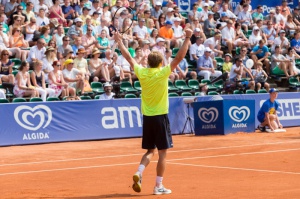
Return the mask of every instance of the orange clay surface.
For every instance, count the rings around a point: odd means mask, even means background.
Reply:
[[[181,135],[173,136],[174,148],[169,150],[167,166],[163,183],[168,188],[172,189],[173,193],[169,195],[155,196],[151,194],[155,183],[155,170],[157,158],[157,153],[143,174],[142,193],[136,193],[131,189],[132,181],[132,176],[136,171],[141,157],[144,152],[141,148],[141,138],[83,142],[74,142],[23,146],[1,147],[0,152],[1,156],[0,165],[0,199],[7,199],[19,198],[24,199],[91,199],[114,198],[139,198],[146,199],[150,198],[193,199],[278,199],[300,199],[300,127],[288,128],[286,133],[240,133],[223,136],[207,136]]]

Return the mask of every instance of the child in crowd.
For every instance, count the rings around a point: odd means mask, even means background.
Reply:
[[[255,80],[255,84],[257,88],[257,90],[260,90],[263,86],[268,92],[269,90],[269,85],[266,81],[266,80],[268,77],[267,73],[263,70],[263,66],[262,62],[257,62],[256,65],[256,69],[253,74],[253,76]]]

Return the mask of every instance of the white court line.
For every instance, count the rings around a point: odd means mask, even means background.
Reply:
[[[252,152],[243,153],[229,154],[220,155],[208,156],[200,156],[196,157],[186,158],[175,159],[167,160],[168,162],[171,161],[187,160],[200,159],[210,158],[225,157],[241,155],[252,155],[256,154],[273,153],[280,152],[295,151],[300,150],[300,148],[295,148],[293,149],[274,150],[270,151]]]
[[[109,167],[118,166],[122,166],[135,164],[139,164],[139,162],[135,162],[133,163],[116,164],[104,165],[95,166],[79,167],[64,168],[58,169],[40,170],[30,171],[18,172],[6,173],[0,174],[0,176],[12,175],[21,174],[39,173],[44,172],[60,171],[71,170],[83,169],[96,168]],[[207,156],[197,157],[193,158],[189,158],[173,159],[167,160],[168,163],[173,164],[184,164],[182,163],[175,163],[170,161],[175,161],[191,159],[207,158],[218,157],[228,156],[241,155],[247,155],[267,153],[271,153],[289,151],[300,150],[300,148],[297,149],[293,149],[281,150],[271,151],[257,152],[247,153],[233,154],[225,155]],[[150,161],[153,162],[158,162],[156,161]],[[186,164],[189,165],[193,165],[191,164]]]
[[[8,164],[1,164],[0,167],[9,166],[29,165],[34,164],[52,163],[63,162],[73,161],[90,160],[96,159],[113,158],[125,157],[136,156],[140,156],[144,154],[145,153],[139,153],[137,154],[132,154],[118,155],[104,156],[100,156],[84,158],[63,159],[59,160],[49,160],[45,161],[29,162],[14,163]],[[246,145],[230,146],[220,147],[210,148],[194,149],[182,150],[172,151],[168,151],[168,153],[179,153],[183,152],[200,151],[216,150],[223,149],[239,148],[246,147],[250,147],[266,145],[286,144],[293,143],[299,143],[300,141],[289,141],[287,142],[277,142],[265,143]]]
[[[246,168],[230,167],[217,166],[201,165],[191,164],[179,163],[178,163],[171,162],[167,164],[171,164],[185,166],[191,166],[196,167],[211,168],[222,169],[239,170],[246,171],[263,172],[274,173],[287,174],[300,175],[300,173],[298,172],[292,172],[282,171],[270,170],[256,169]]]

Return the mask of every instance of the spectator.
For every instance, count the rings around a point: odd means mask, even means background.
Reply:
[[[166,49],[164,43],[165,45],[165,40],[162,38],[158,37],[156,40],[156,44],[152,49],[152,51],[156,51],[160,52],[163,56],[164,58],[165,54]]]
[[[183,59],[182,59],[180,63],[178,65],[176,69],[176,71],[179,77],[179,79],[184,80],[187,78],[190,79],[197,79],[197,73],[194,71],[189,71],[188,66],[187,60],[185,58]]]
[[[75,24],[76,25],[72,25],[68,31],[67,35],[70,37],[71,41],[74,41],[76,37],[81,37],[83,33],[82,28],[82,24],[83,22],[81,18],[77,18],[74,20]]]
[[[252,33],[249,38],[249,43],[251,47],[252,48],[253,48],[258,45],[260,40],[262,40],[262,36],[261,35],[260,30],[256,25],[253,29]]]
[[[229,5],[228,3],[223,3],[222,7],[223,8],[219,10],[219,13],[221,13],[225,12],[226,13],[228,17],[233,18],[231,17],[235,17],[235,15],[228,9]]]
[[[70,4],[70,0],[64,0],[64,5],[61,6],[61,10],[65,20],[67,23],[69,27],[73,22],[73,19],[75,19],[75,11],[71,5]],[[83,13],[84,11],[85,7],[84,9],[83,7]],[[83,21],[85,21],[84,19]]]
[[[15,96],[18,97],[29,97],[27,96],[34,97],[38,97],[39,95],[37,91],[35,89],[31,84],[30,77],[28,72],[29,68],[29,63],[27,62],[22,62],[22,63],[18,70],[20,70],[19,71],[16,76],[15,86],[14,87],[13,91]]]
[[[0,24],[2,27],[2,31],[0,32],[4,32],[6,35],[9,31],[9,27],[8,26],[5,22],[6,15],[4,14],[0,14]]]
[[[272,74],[277,75],[286,75],[287,79],[288,78],[293,75],[294,75],[294,71],[293,69],[292,62],[281,54],[281,48],[280,46],[276,46],[275,49],[275,54],[272,55],[271,62],[271,67]]]
[[[34,13],[37,15],[39,13],[40,9],[44,9],[45,12],[48,16],[48,6],[44,4],[44,0],[37,0],[40,2],[38,4],[34,5]]]
[[[238,46],[239,47],[244,46],[248,46],[250,49],[250,45],[248,40],[244,34],[241,28],[241,24],[238,22],[236,23],[235,24],[235,38],[234,45]]]
[[[13,14],[16,10],[18,5],[17,0],[11,0],[5,4],[5,12],[6,16],[9,16]]]
[[[249,58],[247,55],[248,50],[247,47],[248,46],[242,46],[240,50],[240,53],[239,58],[242,59],[243,65],[246,65],[246,63]]]
[[[228,53],[226,54],[225,55],[225,60],[222,66],[223,72],[223,73],[227,72],[228,74],[228,76],[230,72],[233,64],[231,61],[232,59],[232,55]]]
[[[91,25],[95,27],[100,26],[100,19],[99,21],[100,17],[99,17],[101,13],[102,12],[98,12],[96,11],[92,14],[91,19]]]
[[[82,44],[84,47],[88,56],[89,55],[91,54],[93,49],[97,47],[98,48],[100,48],[100,45],[99,45],[97,40],[96,39],[92,34],[93,30],[93,27],[92,26],[88,26],[87,28],[87,32],[84,36],[83,34],[82,40]]]
[[[228,14],[225,12],[223,12],[219,15],[222,17],[217,20],[217,24],[216,28],[221,31],[225,26],[226,28],[227,22],[229,19]]]
[[[23,14],[25,14],[27,18],[27,19],[29,22],[31,18],[34,17],[35,17],[35,15],[33,11],[32,11],[34,8],[34,4],[31,2],[27,2],[26,4],[26,8],[27,9],[23,10]]]
[[[213,51],[212,53],[212,57],[216,56],[220,56],[220,58],[223,54],[223,51],[221,49],[221,41],[220,43],[221,38],[221,34],[219,32],[215,32],[217,33],[214,33],[214,36],[207,39],[206,39],[204,43],[203,42],[204,47],[208,47]]]
[[[73,67],[74,69],[78,69],[79,71],[85,79],[89,80],[90,73],[89,73],[87,60],[84,57],[86,53],[85,49],[84,48],[80,48],[77,53],[77,57],[74,59],[73,64],[74,62]]]
[[[44,78],[47,83],[49,81],[48,76],[48,75],[53,69],[53,62],[56,61],[57,61],[56,52],[55,54],[55,49],[51,47],[48,47],[45,52],[45,55],[42,60],[42,70],[44,73]]]
[[[190,60],[192,63],[196,65],[197,62],[200,57],[204,55],[205,48],[203,44],[203,39],[202,37],[198,37],[195,44],[191,45],[189,49],[190,56]]]
[[[264,87],[268,92],[269,90],[269,85],[266,81],[266,78],[268,78],[268,76],[265,71],[264,71],[262,67],[263,67],[263,64],[261,62],[257,62],[256,65],[256,70],[254,72],[253,78],[254,77],[257,90],[259,90]]]
[[[280,30],[279,35],[279,37],[275,38],[274,43],[271,48],[271,52],[274,53],[275,51],[275,46],[279,45],[281,48],[283,54],[286,54],[287,53],[287,49],[288,49],[290,45],[289,40],[284,36],[286,35],[284,30]]]
[[[61,8],[60,4],[60,0],[52,0],[53,4],[52,8],[51,6],[49,12],[50,12],[49,17],[51,19],[57,19],[58,23],[61,25],[67,24],[67,20],[65,18],[64,14],[62,10],[63,7],[64,9],[64,4]]]
[[[300,59],[300,56],[296,53],[294,49],[290,47],[289,49],[288,47],[288,52],[286,56],[287,59],[291,61],[293,67],[294,75],[300,75],[300,69],[296,67],[295,59],[298,58],[296,59]]]
[[[12,73],[14,64],[9,58],[9,54],[8,50],[2,50],[1,53],[1,58],[0,63],[1,61],[0,70],[0,81],[2,85],[2,82],[6,82],[9,83],[14,84],[14,75]]]
[[[75,93],[75,92],[74,88],[70,87],[68,87],[68,85],[64,80],[64,79],[61,69],[60,71],[61,65],[58,61],[54,61],[52,67],[53,65],[53,72],[52,70],[49,74],[49,88],[54,90],[54,97],[57,97],[61,96],[62,98],[69,95],[70,92],[73,96]]]
[[[102,18],[101,21],[101,25],[97,26],[96,28],[96,32],[98,37],[101,36],[101,31],[104,30],[105,30],[107,35],[109,35],[109,32],[107,20]]]
[[[199,85],[200,93],[199,91],[198,96],[203,96],[207,95],[208,89],[207,83],[200,83]]]
[[[204,35],[205,36],[203,32],[203,30],[201,33],[201,29],[197,28],[195,28],[192,36],[190,40],[191,42],[191,44],[195,44],[198,37],[201,37],[206,38],[201,35]]]
[[[20,28],[14,28],[12,31],[12,35],[9,39],[10,48],[16,48],[14,47],[21,48],[21,60],[24,61],[26,60],[28,53],[28,51],[26,50],[22,50],[22,48],[28,48],[29,46],[27,40],[26,42]]]
[[[290,15],[291,13],[290,9],[288,5],[288,1],[286,0],[282,0],[282,7],[281,5],[282,14],[285,13],[286,15]]]
[[[300,25],[300,12],[299,14],[300,7],[298,6],[297,5],[294,9],[293,13],[292,14],[294,23],[298,26]]]
[[[49,42],[52,38],[52,36],[50,34],[50,27],[48,26],[43,26],[41,29],[41,33],[40,38],[44,39],[46,43],[50,43]]]
[[[162,4],[160,1],[156,1],[155,3],[155,7],[151,9],[151,16],[154,21],[155,22],[160,21],[158,20],[161,14],[163,14],[163,11],[161,10]]]
[[[259,5],[258,4],[256,11],[252,13],[252,17],[254,24],[257,20],[261,19],[259,20],[264,20],[264,17],[262,13],[263,13],[263,6]]]
[[[73,52],[71,45],[69,44],[70,42],[70,38],[68,36],[64,36],[62,40],[63,41],[62,45],[59,45],[57,49],[57,58],[60,59],[62,58],[64,53],[67,48],[68,50]]]
[[[110,45],[109,41],[107,37],[107,32],[104,30],[101,31],[101,36],[97,38],[98,42],[98,47],[100,50],[100,51],[105,53],[107,49],[110,49]]]
[[[66,49],[63,54],[61,60],[60,58],[60,63],[63,63],[67,60],[70,59],[74,59],[75,57],[72,49]],[[61,70],[65,69],[64,68],[64,65],[62,64],[61,65],[60,71]]]
[[[278,34],[279,31],[278,31],[274,28],[273,23],[272,21],[268,21],[267,24],[267,26],[263,29],[263,33],[265,34],[267,40],[267,44],[269,45],[273,45],[274,43],[275,38]]]
[[[17,10],[13,13],[10,15],[10,20],[8,25],[10,25],[14,24],[14,19],[17,15],[20,19],[21,17],[22,22],[21,20],[22,24],[27,24],[28,20],[26,15],[21,11],[23,11],[23,7],[20,5],[18,5],[17,8]]]
[[[101,53],[98,49],[93,49],[92,53],[92,57],[89,61],[88,65],[89,67],[89,71],[91,75],[91,77],[95,77],[97,78],[92,80],[94,81],[99,80],[103,81],[108,82],[110,81],[110,77],[106,62],[102,62],[100,58],[99,60],[99,57]]]
[[[191,24],[195,18],[198,19],[199,19],[200,13],[199,11],[198,13],[198,6],[199,8],[198,4],[194,3],[192,7],[192,9],[193,10],[189,11],[188,15],[188,19]]]
[[[277,24],[275,14],[275,10],[271,9],[269,15],[267,15],[264,21],[267,22],[269,21],[273,23],[271,24],[273,24],[275,29],[277,29]],[[279,31],[278,29],[277,31]]]
[[[74,96],[77,94],[73,91],[80,91],[83,96],[84,92],[84,75],[77,69],[73,67],[73,60],[69,59],[64,62],[64,66],[65,68],[62,72],[65,82],[69,84],[67,85],[72,88],[73,88],[73,90],[69,90],[69,94],[70,96]]]
[[[228,51],[231,55],[232,54],[232,50],[234,46],[234,42],[235,36],[234,30],[232,26],[233,23],[232,20],[228,20],[230,21],[227,21],[227,26],[224,27],[221,32],[222,36],[222,44],[228,47]]]
[[[294,35],[294,39],[291,40],[291,46],[299,56],[300,54],[300,32],[295,32]]]
[[[264,40],[260,40],[258,45],[253,48],[250,54],[252,59],[253,59],[254,63],[261,61],[266,67],[266,71],[269,75],[270,73],[270,66],[268,57],[270,54],[268,48],[265,44],[265,42]]]
[[[213,5],[215,6],[212,6],[211,10],[214,14],[213,13],[213,18],[215,21],[219,20],[221,16],[219,12],[217,11],[219,10],[217,4]]]
[[[33,85],[34,86],[36,91],[40,94],[43,101],[45,102],[46,100],[47,95],[49,95],[49,97],[53,97],[55,96],[55,92],[54,90],[50,88],[46,88],[45,80],[45,76],[43,70],[42,72],[42,67],[43,63],[42,62],[38,60],[38,61],[34,63],[34,70],[30,73],[31,81]]]
[[[133,83],[133,79],[137,79],[137,78],[134,73],[134,71],[132,71],[129,63],[122,55],[120,56],[118,56],[116,63],[120,68],[121,66],[122,71],[123,71],[125,79],[126,78],[130,80],[128,80],[131,84]]]
[[[148,39],[149,35],[147,29],[147,28],[148,27],[144,26],[145,20],[146,19],[140,18],[138,24],[139,25],[136,25],[133,29],[133,31],[134,39],[139,40],[143,40]]]
[[[138,46],[135,50],[135,52],[134,61],[135,59],[137,63],[140,64],[141,64],[144,58],[147,58],[143,56],[143,53],[141,48],[139,47]]]
[[[39,39],[37,43],[37,45],[36,45],[32,47],[31,47],[27,60],[31,66],[32,69],[33,67],[33,62],[37,61],[38,60],[42,60],[43,56],[44,58],[44,54],[46,50],[46,48],[44,46],[47,44],[46,43],[44,39]]]
[[[148,40],[144,40],[142,43],[141,48],[142,56],[144,57],[148,57],[148,56],[151,52],[149,48],[149,46],[150,42]]]
[[[53,38],[55,42],[56,46],[64,45],[63,44],[63,39],[65,35],[64,33],[64,29],[62,25],[58,25],[56,29],[57,29],[57,31],[53,36]]]
[[[203,30],[202,26],[199,22],[199,19],[198,18],[194,18],[192,22],[192,23],[186,25],[185,29],[189,28],[193,30],[197,29],[196,28],[200,29],[201,32],[203,32]]]
[[[206,47],[205,50],[204,55],[199,58],[197,62],[197,66],[198,76],[204,76],[204,79],[209,80],[210,80],[211,75],[213,77],[218,77],[222,75],[222,72],[217,70],[215,70],[213,62],[211,57],[210,56],[210,55],[212,51],[209,47]]]
[[[110,11],[109,10],[109,5],[106,3],[104,3],[103,6],[103,13],[101,17],[101,20],[104,20],[109,23],[111,22],[111,16],[112,16]]]
[[[116,64],[116,62],[118,58],[118,54],[114,52],[112,52],[109,48],[105,53],[105,58],[101,60],[106,63],[107,63],[107,67],[109,71],[109,76],[112,81],[115,77],[120,77],[120,80],[123,80],[124,78],[124,74],[122,68]]]
[[[153,48],[156,44],[156,40],[158,37],[158,30],[157,29],[153,29],[153,30],[150,35],[149,40],[150,44],[150,48]]]
[[[199,16],[199,20],[201,23],[201,24],[205,23],[203,22],[208,19],[209,8],[209,4],[207,3],[203,3],[203,9],[200,13]]]
[[[107,81],[104,85],[104,89],[105,93],[101,94],[99,98],[101,100],[107,100],[112,99],[115,94],[112,92],[112,85],[108,82]]]
[[[4,25],[0,24],[0,48],[1,52],[3,50],[8,50],[10,56],[14,56],[16,58],[20,59],[21,57],[21,49],[17,47],[11,48],[9,48],[9,39],[7,35],[7,34],[2,31],[3,30],[3,26]]]
[[[15,28],[23,29],[22,21],[21,17],[17,16],[15,16],[14,19],[14,23],[13,24],[9,26],[9,35],[12,35],[12,30]]]
[[[282,24],[283,28],[286,21],[286,19],[281,13],[281,8],[278,6],[276,6],[275,12],[276,24],[279,24],[283,22],[283,26]]]
[[[0,99],[6,99],[5,90],[4,89],[0,89]]]
[[[149,19],[148,22],[148,27],[147,25],[148,33],[149,34],[153,33],[152,32],[156,27],[153,19]]]
[[[214,13],[210,11],[208,13],[208,17],[204,22],[204,29],[203,27],[205,35],[208,38],[214,36],[214,33],[218,31],[216,28],[216,23],[213,17],[214,15]]]
[[[49,20],[45,15],[45,10],[44,8],[40,8],[39,12],[36,19],[37,25],[39,27],[49,25],[50,21]]]
[[[170,21],[173,22],[175,17],[174,16],[174,12],[173,8],[168,8],[167,11],[166,17],[166,21]]]
[[[159,16],[159,17],[155,24],[155,25],[158,30],[162,27],[165,26],[166,18],[167,17],[163,14],[162,14],[160,15]]]
[[[94,12],[101,12],[102,10],[101,6],[100,8],[100,4],[99,0],[93,0],[92,2],[92,6],[90,12],[89,10],[89,15],[92,16]]]
[[[299,27],[294,23],[292,15],[288,15],[287,17],[287,21],[285,25],[285,29],[289,36],[293,36],[296,31],[299,31]]]
[[[128,18],[125,18],[123,22],[123,24],[121,30],[123,33],[124,31],[123,36],[123,42],[126,48],[127,47],[128,49],[128,43],[133,40],[133,31],[131,27],[130,28],[131,22],[132,21]]]
[[[26,26],[26,35],[25,40],[28,42],[29,46],[33,46],[34,44],[33,40],[34,36],[34,33],[38,30],[38,26],[36,24],[36,19],[35,17],[31,17],[30,19],[30,23]]]
[[[253,22],[252,19],[251,13],[248,11],[249,7],[249,5],[247,4],[243,4],[243,11],[238,14],[238,23],[239,21],[242,25],[242,27],[246,32],[248,31],[248,27],[251,27]]]
[[[80,48],[84,48],[84,46],[82,46],[82,41],[81,37],[76,37],[73,46],[72,44],[73,55],[76,56],[77,52]]]
[[[172,27],[173,23],[170,21],[166,21],[166,25],[164,27],[160,28],[159,33],[159,37],[164,38],[166,42],[167,48],[174,47],[172,46],[177,47],[178,47],[178,42],[176,38],[174,37],[174,33]]]

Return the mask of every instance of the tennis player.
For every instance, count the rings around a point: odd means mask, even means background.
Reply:
[[[141,184],[143,171],[148,165],[154,154],[155,148],[157,148],[159,157],[156,169],[157,175],[156,180],[156,184],[154,188],[153,194],[157,195],[164,194],[170,194],[171,190],[164,187],[162,182],[166,164],[167,149],[172,148],[173,144],[170,129],[169,120],[167,115],[169,107],[168,94],[168,78],[172,71],[176,68],[187,52],[190,39],[192,35],[192,31],[188,28],[185,32],[186,36],[184,43],[170,65],[162,67],[163,60],[163,56],[160,52],[154,51],[149,54],[148,59],[149,68],[145,68],[137,64],[137,63],[130,55],[127,49],[122,42],[122,36],[117,32],[114,37],[124,58],[129,62],[131,67],[134,71],[140,82],[142,89],[141,108],[143,116],[143,129],[142,148],[148,151],[143,155],[137,172],[133,176],[134,183],[132,187],[135,192],[141,192]]]

